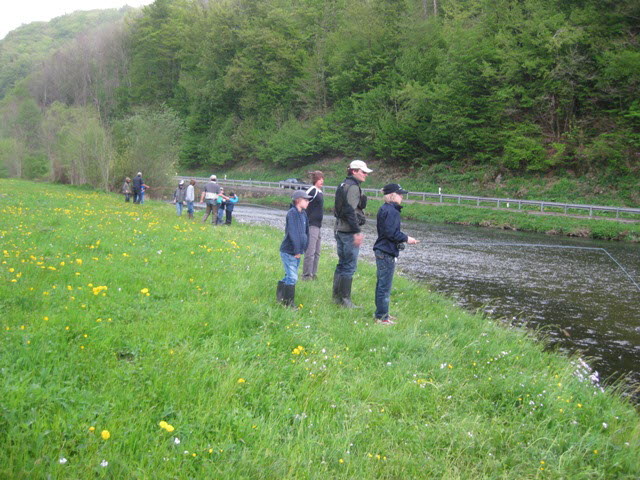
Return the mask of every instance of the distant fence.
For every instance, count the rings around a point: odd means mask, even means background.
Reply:
[[[597,213],[611,215],[615,214],[615,218],[624,218],[640,219],[640,208],[578,204],[502,198],[482,197],[465,195],[419,192],[410,192],[404,196],[406,200],[459,205],[470,205],[480,207],[492,207],[532,211],[533,210],[545,213],[586,214],[592,217]],[[272,182],[253,180],[243,180],[219,178],[218,182],[225,185],[279,189],[295,188],[300,185],[281,182]],[[192,178],[199,183],[208,183],[209,177],[191,177],[176,176],[176,180],[184,179],[186,181]],[[382,197],[381,189],[363,188],[363,192],[370,196]],[[330,195],[334,195],[337,187],[324,185],[323,190]]]

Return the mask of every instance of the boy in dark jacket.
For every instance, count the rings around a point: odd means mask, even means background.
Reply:
[[[411,244],[416,244],[418,240],[407,235],[401,231],[401,209],[402,195],[409,193],[397,184],[393,183],[383,187],[384,203],[380,208],[377,215],[377,229],[378,237],[373,247],[376,259],[377,277],[375,296],[376,309],[375,316],[377,322],[386,325],[394,324],[395,317],[389,316],[390,295],[395,266],[399,252],[399,245],[404,243]]]
[[[286,218],[285,236],[280,247],[280,253],[285,273],[284,279],[278,282],[277,292],[276,296],[277,300],[287,306],[294,307],[295,287],[298,277],[298,269],[300,262],[300,258],[307,248],[309,232],[309,224],[305,210],[309,203],[309,197],[304,191],[298,190],[292,194],[292,206],[288,212]]]

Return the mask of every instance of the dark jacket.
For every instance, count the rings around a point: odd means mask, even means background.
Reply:
[[[174,199],[177,203],[181,203],[185,201],[186,195],[186,187],[183,185],[177,187],[174,193]]]
[[[408,236],[401,231],[401,217],[400,215],[402,207],[396,203],[385,203],[380,208],[377,215],[377,229],[378,237],[373,247],[374,251],[378,250],[382,252],[395,257],[399,257],[399,250],[397,244],[408,241]]]
[[[138,175],[139,176],[134,177],[133,182],[133,188],[135,192],[140,192],[143,184],[144,183],[142,177]]]
[[[323,194],[321,190],[314,186],[312,186],[306,192],[308,196],[312,197],[306,210],[306,212],[309,222],[309,226],[321,227],[323,219],[323,207],[324,203]]]
[[[341,232],[358,234],[361,230],[356,212],[361,200],[362,194],[359,181],[352,176],[348,176],[337,189],[335,199],[334,216],[336,217],[335,230]]]
[[[307,216],[304,210],[300,212],[293,206],[287,213],[285,231],[285,236],[280,247],[280,251],[291,255],[304,254],[308,245],[309,225]]]

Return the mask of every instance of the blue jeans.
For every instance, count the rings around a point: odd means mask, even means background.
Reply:
[[[285,275],[282,282],[287,285],[294,285],[297,283],[298,275],[298,269],[300,262],[300,258],[296,258],[295,256],[281,251],[280,254],[283,264]]]
[[[222,224],[225,212],[225,207],[219,204],[218,206],[218,210],[217,215],[216,224]]]
[[[139,203],[142,204],[144,203],[144,198],[145,192],[143,191],[141,191],[139,195]]]
[[[193,214],[194,212],[194,202],[192,201],[188,201],[187,204],[187,211],[189,214]]]
[[[386,319],[389,315],[389,310],[390,296],[393,278],[397,258],[375,249],[375,254],[377,270],[377,279],[375,293],[375,298],[376,310],[375,315],[376,319]]]
[[[176,207],[177,215],[180,216],[182,215],[183,205],[183,203],[181,202],[176,202]]]
[[[337,245],[337,252],[339,260],[335,270],[335,273],[339,275],[351,278],[356,271],[359,252],[359,247],[354,246],[354,233],[348,233],[335,231],[334,234]]]

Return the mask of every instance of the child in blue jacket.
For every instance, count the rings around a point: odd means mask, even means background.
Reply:
[[[288,212],[286,217],[285,236],[280,247],[280,253],[285,273],[283,280],[279,281],[276,294],[277,300],[287,306],[294,307],[295,287],[298,277],[298,268],[300,263],[300,259],[306,250],[308,244],[309,228],[309,224],[305,210],[308,206],[310,197],[303,190],[298,190],[292,194],[292,206]]]
[[[378,237],[373,247],[376,259],[377,273],[377,279],[375,293],[375,301],[376,307],[375,318],[377,322],[386,325],[393,325],[395,318],[389,314],[390,295],[395,267],[399,252],[405,242],[409,244],[416,244],[418,240],[407,235],[401,231],[401,203],[404,195],[409,193],[398,184],[394,183],[383,186],[384,203],[380,208],[377,215],[377,229]]]

